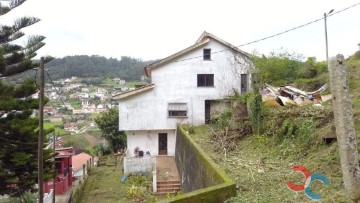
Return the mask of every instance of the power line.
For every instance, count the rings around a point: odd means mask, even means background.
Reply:
[[[61,97],[61,95],[54,83],[48,71],[48,70],[45,69],[45,73],[46,72],[48,77],[50,80],[52,84],[52,85],[59,96],[60,99],[65,108],[68,109],[65,104]],[[73,115],[69,114],[71,118],[74,122],[75,119],[71,116]]]
[[[292,28],[275,34],[269,36],[256,40],[245,43],[238,46],[235,47],[237,48],[252,44],[269,39],[286,33],[299,29],[306,26],[310,25],[319,21],[323,20],[323,17],[322,17],[315,20],[309,22]],[[332,16],[347,10],[356,6],[360,5],[360,1],[359,3],[354,4],[329,15],[328,17]],[[197,56],[174,61],[172,62],[178,62],[190,60],[203,57],[203,55],[199,56]],[[227,48],[229,49],[226,49],[214,52],[211,52],[211,54],[215,54],[231,50],[231,48]]]

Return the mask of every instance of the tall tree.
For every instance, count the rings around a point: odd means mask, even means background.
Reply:
[[[113,108],[109,110],[109,111],[101,113],[100,116],[95,119],[96,122],[100,129],[102,133],[102,137],[104,137],[109,143],[111,147],[114,151],[118,151],[120,149],[124,149],[126,146],[126,135],[124,131],[119,131],[119,113],[118,108]]]
[[[262,82],[267,83],[278,85],[286,84],[287,83],[292,82],[298,77],[297,74],[299,69],[303,64],[302,60],[302,55],[295,53],[290,53],[287,51],[282,49],[277,52],[271,52],[268,57],[264,55],[260,56],[256,52],[253,59],[255,66],[260,72],[260,78]]]
[[[31,79],[24,80],[21,85],[10,85],[5,82],[4,78],[11,77],[34,68],[38,65],[30,59],[36,56],[36,51],[45,45],[42,41],[46,38],[42,36],[33,36],[29,37],[26,45],[20,46],[13,43],[14,40],[18,39],[24,35],[21,29],[32,25],[40,21],[38,18],[28,17],[23,17],[16,20],[11,26],[5,25],[0,25],[0,76],[2,79],[0,81],[0,195],[6,194],[11,196],[18,197],[29,191],[34,192],[34,187],[37,182],[37,153],[38,127],[39,119],[31,116],[34,110],[38,108],[38,100],[30,98],[32,94],[36,93],[37,89],[35,83]],[[4,15],[13,9],[25,2],[27,0],[11,0],[9,1],[0,1],[0,16]],[[45,171],[49,172],[51,165],[48,161],[51,155],[50,151],[45,150],[44,155],[45,167]],[[50,176],[45,175],[46,179]]]

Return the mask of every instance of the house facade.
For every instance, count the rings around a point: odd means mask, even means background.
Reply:
[[[72,157],[72,161],[73,177],[78,178],[84,176],[84,171],[87,175],[87,168],[93,164],[93,157],[83,152],[78,154]],[[85,165],[85,171],[83,168]]]
[[[66,123],[64,126],[64,130],[69,131],[70,131],[74,132],[78,130],[78,124],[74,122],[70,122],[72,123]]]
[[[72,163],[73,149],[74,148],[71,147],[67,148],[63,148],[55,149],[55,152],[59,154],[55,157],[55,165],[57,173],[55,180],[55,194],[57,195],[61,195],[68,191],[71,188],[73,179],[72,170]],[[54,189],[54,180],[50,180],[50,181],[44,183],[44,192],[46,193],[50,192],[51,189]]]
[[[209,33],[204,32],[194,45],[145,67],[146,76],[151,79],[151,84],[129,91],[128,91],[112,97],[119,100],[119,130],[127,132],[127,144],[128,152],[127,156],[131,157],[145,154],[175,156],[176,126],[180,123],[184,124],[199,125],[210,122],[211,112],[227,107],[220,100],[232,95],[235,91],[241,94],[251,90],[251,71],[253,66],[249,55],[232,45]]]

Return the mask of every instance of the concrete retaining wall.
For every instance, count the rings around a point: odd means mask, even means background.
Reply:
[[[212,160],[191,138],[180,126],[178,126],[177,133],[175,160],[177,165],[182,183],[182,189],[185,193],[185,194],[178,196],[170,202],[222,202],[236,195],[236,187],[234,181],[221,170]]]

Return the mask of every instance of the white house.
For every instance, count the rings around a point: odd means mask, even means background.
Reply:
[[[73,176],[77,178],[78,178],[84,175],[83,172],[84,172],[83,168],[85,165],[85,171],[86,175],[88,170],[87,170],[89,165],[91,165],[93,161],[93,157],[83,152],[82,153],[72,156],[72,162]]]
[[[231,95],[236,91],[242,94],[250,90],[251,72],[253,66],[249,54],[213,35],[205,31],[196,42],[195,44],[170,56],[149,65],[145,66],[145,75],[151,79],[151,84],[144,86],[140,88],[115,95],[113,98],[119,100],[119,130],[127,132],[127,139],[128,157],[136,156],[135,151],[143,151],[140,154],[150,153],[150,155],[164,155],[175,156],[176,127],[178,123],[186,123],[194,125],[201,125],[209,122],[211,111],[219,108],[219,100],[227,97]]]
[[[69,123],[66,123],[64,126],[64,130],[70,131],[74,132],[78,130],[78,124],[73,122]]]

